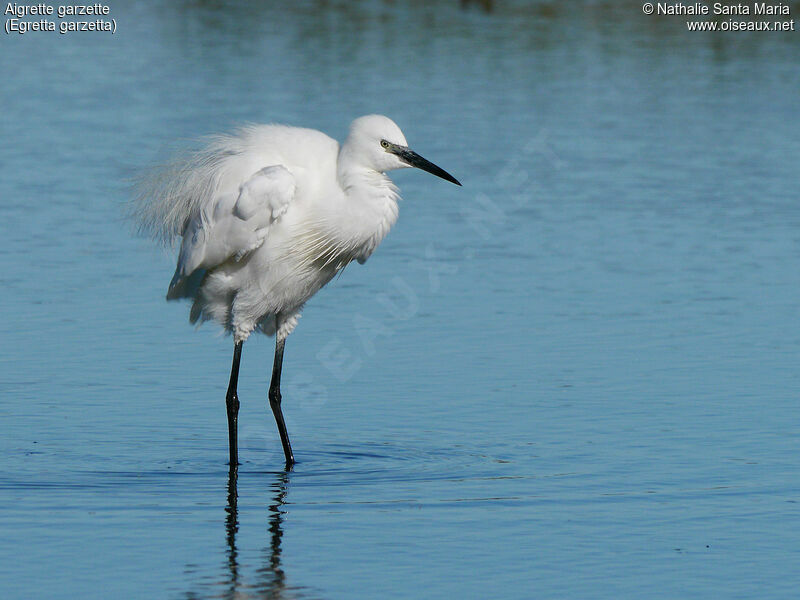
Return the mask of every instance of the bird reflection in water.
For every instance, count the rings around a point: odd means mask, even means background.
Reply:
[[[229,470],[227,504],[225,509],[226,513],[225,525],[226,533],[226,539],[228,551],[228,568],[230,576],[228,597],[234,597],[239,584],[238,551],[236,545],[236,535],[239,527],[238,518],[238,492],[237,488],[238,480],[238,473],[236,469]]]
[[[264,560],[262,565],[255,570],[255,582],[246,582],[243,573],[249,570],[240,562],[239,549],[237,545],[237,534],[239,530],[238,497],[238,470],[232,469],[229,473],[227,488],[227,503],[225,509],[226,569],[226,577],[223,583],[225,590],[219,597],[231,599],[252,598],[260,598],[278,600],[301,597],[297,590],[287,590],[286,577],[281,565],[281,541],[283,533],[283,508],[288,488],[289,470],[276,473],[274,482],[271,486],[272,496],[268,509],[267,537],[268,543],[263,550]],[[190,599],[200,597],[194,594],[189,594]]]

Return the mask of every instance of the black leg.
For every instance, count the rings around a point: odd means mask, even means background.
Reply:
[[[269,400],[271,408],[275,417],[283,448],[286,460],[286,466],[290,467],[295,463],[281,408],[281,402],[280,383],[285,339],[277,339],[277,331],[276,333],[276,348],[271,382],[269,390]]]
[[[237,422],[240,403],[238,399],[237,390],[240,360],[243,342],[239,341],[235,345],[229,386],[226,397],[229,436],[230,468],[232,471],[237,469],[238,463]]]

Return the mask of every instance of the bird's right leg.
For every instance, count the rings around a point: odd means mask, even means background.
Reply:
[[[235,471],[238,466],[238,452],[237,429],[238,413],[240,404],[237,392],[239,369],[243,341],[239,341],[235,343],[232,366],[229,385],[226,397],[226,402],[228,422],[230,460],[229,464],[231,471]]]
[[[268,396],[270,405],[275,418],[284,451],[286,463],[286,467],[289,469],[293,466],[295,462],[284,419],[281,408],[281,399],[280,384],[283,358],[285,338],[279,336],[280,329],[278,319],[276,316],[276,347],[271,381]]]

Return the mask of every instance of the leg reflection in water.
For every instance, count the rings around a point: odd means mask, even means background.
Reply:
[[[236,545],[236,535],[238,531],[238,499],[237,482],[238,474],[236,468],[231,468],[229,472],[228,483],[228,490],[225,525],[226,531],[226,539],[228,550],[229,587],[227,597],[234,598],[236,595],[239,584],[238,555]]]
[[[225,591],[221,597],[231,599],[253,598],[279,600],[302,597],[301,588],[288,589],[286,585],[286,577],[281,564],[281,544],[285,497],[288,489],[289,470],[274,474],[275,480],[270,486],[271,498],[268,510],[265,536],[268,543],[264,548],[262,555],[265,559],[253,570],[252,563],[248,565],[248,551],[237,548],[237,535],[239,531],[238,494],[238,472],[234,469],[230,470],[228,480],[226,513],[225,520],[226,544],[227,550]],[[247,574],[253,575],[255,570],[255,576],[251,580]],[[190,599],[201,596],[189,595]]]
[[[270,592],[275,595],[268,595],[269,598],[285,598],[286,584],[284,571],[281,566],[281,541],[283,534],[283,519],[284,511],[283,507],[287,493],[289,472],[288,470],[278,474],[276,482],[273,487],[275,492],[273,503],[268,506],[268,525],[269,545],[264,549],[265,563],[258,571],[258,578],[261,590]]]

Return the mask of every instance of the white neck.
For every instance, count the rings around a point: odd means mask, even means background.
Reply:
[[[396,221],[398,216],[398,201],[400,197],[397,188],[385,174],[366,167],[351,151],[346,143],[340,150],[337,167],[337,176],[345,196],[345,201],[352,220],[350,224],[353,228],[353,234],[364,240],[359,259],[363,262],[372,252],[382,240]]]

